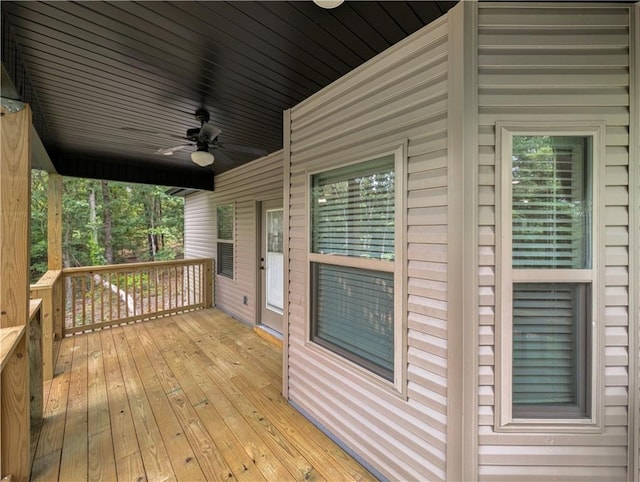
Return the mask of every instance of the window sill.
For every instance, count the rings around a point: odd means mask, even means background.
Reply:
[[[495,432],[502,433],[554,433],[573,434],[596,433],[604,433],[604,428],[592,419],[515,419],[509,422],[500,425],[496,423]]]

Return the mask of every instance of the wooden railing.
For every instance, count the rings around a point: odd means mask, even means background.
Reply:
[[[59,340],[62,336],[63,305],[62,303],[63,297],[62,274],[62,270],[49,270],[39,279],[37,283],[30,285],[30,299],[42,299],[41,313],[42,333],[42,371],[44,380],[49,380],[53,377],[54,367],[54,340]]]
[[[213,259],[193,259],[186,260],[69,268],[63,270],[64,297],[65,315],[62,336],[118,324],[164,316],[181,312],[210,307],[212,303],[212,279]]]

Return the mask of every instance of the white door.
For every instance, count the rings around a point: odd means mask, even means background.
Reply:
[[[259,264],[260,268],[260,274],[261,296],[260,323],[282,334],[284,273],[283,252],[283,210],[281,201],[262,202],[261,229],[261,248]]]

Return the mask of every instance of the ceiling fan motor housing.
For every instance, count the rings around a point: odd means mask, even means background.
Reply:
[[[209,112],[205,109],[200,108],[196,110],[195,115],[195,117],[202,125],[210,120],[210,116]]]

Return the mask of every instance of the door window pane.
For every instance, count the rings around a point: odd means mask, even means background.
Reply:
[[[266,229],[267,245],[265,265],[266,272],[265,275],[266,307],[280,314],[283,312],[283,268],[284,264],[283,253],[283,209],[266,210]]]

